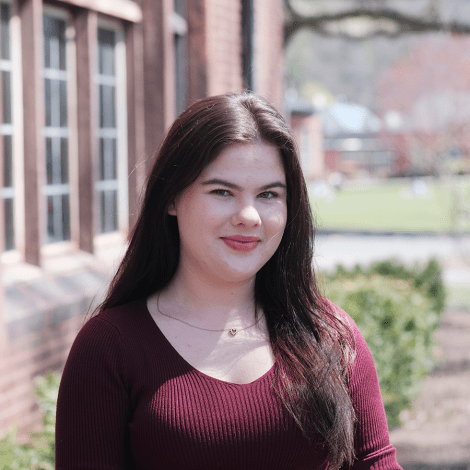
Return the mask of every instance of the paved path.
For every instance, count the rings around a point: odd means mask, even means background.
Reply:
[[[398,460],[405,470],[470,470],[470,312],[445,312],[436,336],[439,346],[437,350],[439,361],[433,373],[425,379],[420,396],[414,402],[411,411],[403,414],[404,424],[391,432],[391,441],[397,449]]]
[[[352,267],[357,263],[367,265],[374,261],[392,258],[399,258],[408,263],[412,263],[416,261],[425,261],[432,257],[438,258],[444,267],[443,278],[446,283],[470,285],[470,236],[457,239],[447,236],[417,236],[395,235],[320,235],[316,239],[315,261],[318,269],[332,269],[336,264],[340,263],[348,267]]]

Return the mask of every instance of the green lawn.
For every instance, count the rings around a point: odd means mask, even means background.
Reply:
[[[461,217],[455,222],[453,196],[456,190],[467,209],[470,210],[470,179],[459,179],[455,182],[427,181],[427,190],[425,195],[413,195],[409,181],[387,180],[377,183],[361,185],[357,183],[348,185],[338,192],[321,196],[312,189],[311,196],[312,207],[315,213],[317,225],[320,229],[334,229],[409,232],[447,232],[455,230],[470,232],[470,218]]]

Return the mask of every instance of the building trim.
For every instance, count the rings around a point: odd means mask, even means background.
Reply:
[[[116,18],[134,23],[138,23],[142,21],[142,10],[134,1],[128,0],[59,0],[63,3],[72,5]]]

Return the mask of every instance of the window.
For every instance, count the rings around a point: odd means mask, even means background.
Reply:
[[[69,139],[67,97],[67,87],[68,77],[66,59],[66,30],[67,24],[64,19],[45,14],[43,18],[44,51],[45,126],[44,130],[46,161],[46,185],[44,190],[47,200],[47,243],[70,239],[70,196],[69,173]]]
[[[98,68],[99,124],[98,135],[99,143],[98,166],[98,177],[95,187],[97,192],[98,206],[98,233],[104,233],[118,230],[118,138],[116,108],[117,92],[116,61],[116,31],[99,27],[98,32]]]
[[[175,71],[175,98],[176,114],[179,115],[186,107],[188,103],[188,40],[187,36],[188,28],[186,18],[186,0],[174,0],[174,12],[172,20],[172,24],[174,33]]]
[[[10,46],[10,25],[11,7],[7,4],[1,3],[0,7],[1,23],[0,27],[1,41],[0,63],[2,90],[2,123],[0,127],[0,131],[2,136],[3,152],[3,183],[2,194],[4,206],[5,230],[5,250],[10,250],[14,248],[14,200],[15,194],[13,168],[13,136],[12,103],[11,98],[12,94],[11,85],[12,66]]]
[[[242,0],[242,59],[243,75],[246,89],[249,91],[254,91],[254,82],[255,84],[254,75],[254,9],[253,0]]]

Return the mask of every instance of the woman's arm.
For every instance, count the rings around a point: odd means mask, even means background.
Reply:
[[[129,400],[123,377],[123,358],[120,335],[116,328],[105,320],[95,317],[84,326],[78,335],[71,349],[63,374],[58,396],[56,431],[56,470],[122,470],[131,468],[127,435],[127,424],[129,416]]]
[[[356,356],[352,370],[349,387],[357,418],[355,437],[356,463],[349,469],[354,470],[367,470],[371,469],[390,470],[402,470],[396,459],[396,451],[390,443],[387,422],[379,386],[377,374],[371,353],[362,335],[355,324],[351,321],[356,343]]]

